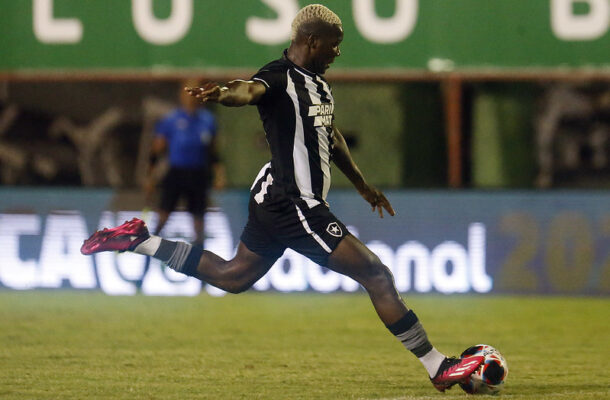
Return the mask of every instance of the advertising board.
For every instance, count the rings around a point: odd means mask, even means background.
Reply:
[[[368,205],[354,192],[334,191],[329,197],[331,209],[393,272],[397,287],[401,293],[493,293],[610,295],[610,212],[608,208],[610,194],[601,192],[505,192],[493,193],[432,191],[428,192],[389,191],[387,195],[397,212],[397,216],[381,218],[367,211]],[[81,244],[95,229],[117,225],[135,216],[145,218],[152,229],[156,223],[156,214],[137,211],[106,211],[113,195],[111,191],[70,190],[66,191],[1,189],[0,198],[0,288],[20,290],[67,288],[102,291],[115,295],[134,295],[139,288],[147,295],[196,295],[203,290],[215,295],[224,294],[217,289],[163,267],[160,263],[137,254],[100,253],[93,256],[82,256],[79,251]],[[291,250],[287,250],[266,275],[254,285],[253,290],[293,292],[308,291],[326,292],[362,290],[355,281],[323,268]],[[244,191],[227,191],[214,196],[217,207],[210,209],[205,218],[205,248],[228,260],[234,254],[247,214],[248,193]],[[178,212],[173,214],[164,232],[165,237],[189,240],[193,235],[190,215]]]

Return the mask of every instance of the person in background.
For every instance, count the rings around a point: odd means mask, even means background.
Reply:
[[[195,244],[202,245],[204,237],[204,214],[208,204],[208,196],[212,183],[217,190],[223,188],[225,184],[224,168],[218,155],[217,142],[217,123],[214,114],[182,89],[186,85],[197,85],[198,81],[188,80],[181,83],[179,94],[180,106],[166,115],[157,122],[151,149],[150,166],[145,188],[147,198],[151,197],[157,183],[152,172],[161,158],[167,156],[169,169],[160,183],[161,192],[158,210],[158,223],[154,231],[155,236],[160,234],[172,212],[176,210],[179,200],[185,199],[188,212],[192,215],[195,235]]]

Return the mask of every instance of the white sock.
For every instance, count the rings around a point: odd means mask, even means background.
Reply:
[[[159,247],[160,247],[162,238],[158,236],[151,235],[150,237],[138,245],[132,252],[149,256],[154,256]]]
[[[446,357],[435,348],[433,347],[431,351],[430,351],[425,355],[419,359],[422,363],[426,369],[430,377],[433,378],[436,374],[442,362]]]

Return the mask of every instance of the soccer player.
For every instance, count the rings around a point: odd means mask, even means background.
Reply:
[[[302,8],[293,20],[291,43],[281,58],[263,66],[249,81],[235,80],[222,87],[214,83],[186,90],[202,102],[215,102],[228,106],[257,105],[271,152],[271,161],[262,168],[251,187],[248,221],[244,229],[234,259],[225,260],[214,254],[182,242],[171,242],[149,234],[142,220],[134,219],[118,227],[96,232],[84,243],[81,251],[85,254],[111,250],[130,251],[155,257],[167,263],[169,267],[232,293],[239,293],[249,288],[266,273],[287,247],[291,248],[323,266],[352,278],[362,285],[367,292],[380,319],[397,339],[421,361],[435,387],[441,392],[466,378],[482,363],[483,357],[448,358],[432,346],[422,325],[413,311],[407,308],[396,289],[391,271],[331,213],[325,199],[330,186],[330,158],[350,180],[361,195],[382,218],[385,211],[391,215],[396,214],[383,193],[368,183],[352,159],[344,138],[333,122],[334,99],[330,88],[323,75],[340,52],[339,47],[343,37],[342,25],[338,16],[322,5],[314,4]]]

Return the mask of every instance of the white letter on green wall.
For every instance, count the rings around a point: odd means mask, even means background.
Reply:
[[[83,27],[81,21],[77,19],[55,19],[53,16],[54,0],[33,0],[33,30],[36,37],[41,43],[56,44],[66,44],[77,43],[81,41],[83,34]]]
[[[381,18],[376,14],[375,7],[375,0],[352,0],[353,13],[356,26],[364,38],[375,43],[397,43],[407,38],[412,32],[417,22],[418,6],[418,0],[395,0],[395,14],[389,18]]]
[[[249,17],[246,23],[246,36],[253,42],[266,45],[275,45],[283,43],[290,39],[292,21],[299,9],[299,3],[295,0],[260,0],[277,14],[277,19],[265,19],[257,17]]]
[[[172,8],[171,15],[165,19],[159,19],[155,17],[153,10],[153,0],[132,0],[132,16],[135,28],[138,34],[146,41],[152,44],[159,45],[169,45],[177,42],[183,38],[189,30],[191,26],[193,18],[193,0],[172,0]]]
[[[610,25],[610,0],[551,0],[551,23],[554,34],[560,39],[567,41],[580,41],[593,40],[601,37],[606,33]],[[585,14],[574,14],[576,3],[586,3],[589,11]]]

